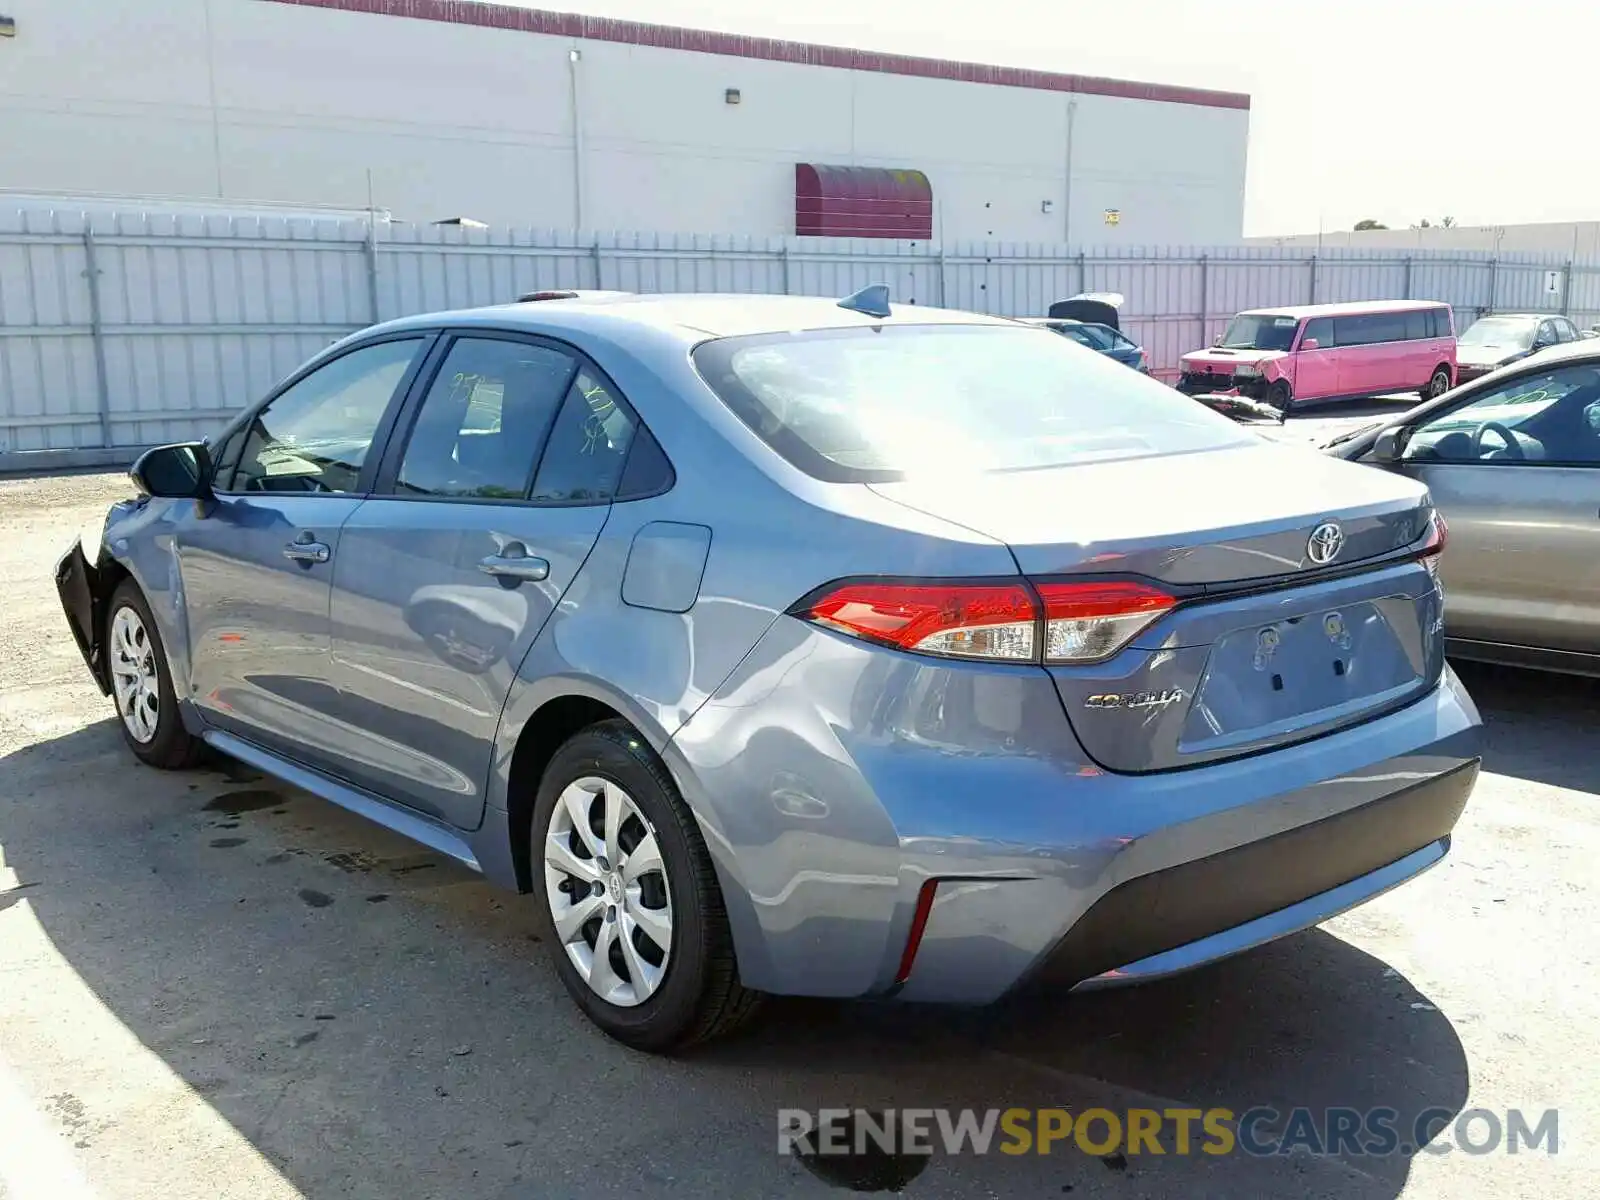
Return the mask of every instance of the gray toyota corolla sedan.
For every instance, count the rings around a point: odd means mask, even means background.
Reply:
[[[209,442],[150,450],[133,469],[139,497],[111,508],[101,537],[66,553],[56,574],[69,623],[137,758],[182,768],[207,745],[380,822],[531,897],[556,969],[584,1012],[620,1040],[663,1051],[730,1029],[767,993],[988,1003],[1026,982],[1083,988],[1166,976],[1309,926],[1405,881],[1442,859],[1478,771],[1479,716],[1444,662],[1436,568],[1443,534],[1423,485],[1303,449],[1275,446],[1167,388],[1047,331],[973,314],[896,306],[873,288],[846,301],[758,296],[573,297],[406,319],[364,331],[327,350]]]

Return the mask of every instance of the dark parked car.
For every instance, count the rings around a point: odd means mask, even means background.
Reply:
[[[1124,297],[1117,293],[1087,293],[1051,305],[1048,316],[1041,318],[1028,318],[1028,323],[1046,327],[1086,347],[1143,373],[1149,374],[1148,360],[1143,348],[1121,331],[1119,313]]]
[[[1145,374],[1149,373],[1148,360],[1144,349],[1116,329],[1100,324],[1076,321],[1071,319],[1033,318],[1027,322],[1048,328],[1084,346]]]
[[[1583,335],[1569,318],[1544,314],[1495,314],[1479,318],[1459,336],[1457,346],[1457,384],[1464,383],[1483,376],[1498,368],[1527,357],[1542,349],[1584,339]]]
[[[1600,341],[1585,339],[1544,351],[1327,446],[1327,453],[1385,468],[1425,484],[1448,523],[1450,547],[1442,559],[1447,649],[1458,657],[1600,675]]]

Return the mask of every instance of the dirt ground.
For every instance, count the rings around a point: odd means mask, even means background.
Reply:
[[[1063,1144],[1050,1155],[935,1156],[905,1188],[909,1197],[1532,1197],[1592,1196],[1599,1106],[1592,1048],[1600,1012],[1598,691],[1592,682],[1462,669],[1490,724],[1486,771],[1446,862],[1430,874],[1329,925],[1176,981],[1088,997],[1032,996],[979,1012],[776,1001],[749,1032],[680,1060],[649,1059],[608,1042],[580,1019],[534,942],[528,902],[320,801],[235,766],[168,775],[136,766],[121,744],[111,706],[90,683],[56,603],[50,570],[72,535],[126,489],[117,475],[0,481],[0,747],[0,1197],[11,1200],[280,1198],[740,1197],[837,1195],[846,1177],[823,1178],[775,1150],[779,1108],[979,1107],[1394,1108],[1404,1129],[1421,1110],[1559,1111],[1559,1151],[1310,1156],[1091,1156]]]

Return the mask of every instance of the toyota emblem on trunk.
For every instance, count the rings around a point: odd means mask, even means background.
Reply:
[[[1307,554],[1312,563],[1319,565],[1329,564],[1338,554],[1344,543],[1344,534],[1340,526],[1334,522],[1326,522],[1314,528],[1307,542]]]

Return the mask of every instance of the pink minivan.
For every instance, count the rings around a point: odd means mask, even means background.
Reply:
[[[1415,301],[1372,301],[1253,310],[1237,314],[1214,347],[1182,355],[1179,389],[1191,395],[1235,391],[1286,411],[1298,402],[1353,398],[1416,390],[1427,400],[1448,390],[1455,382],[1457,346],[1451,308],[1444,303]]]

